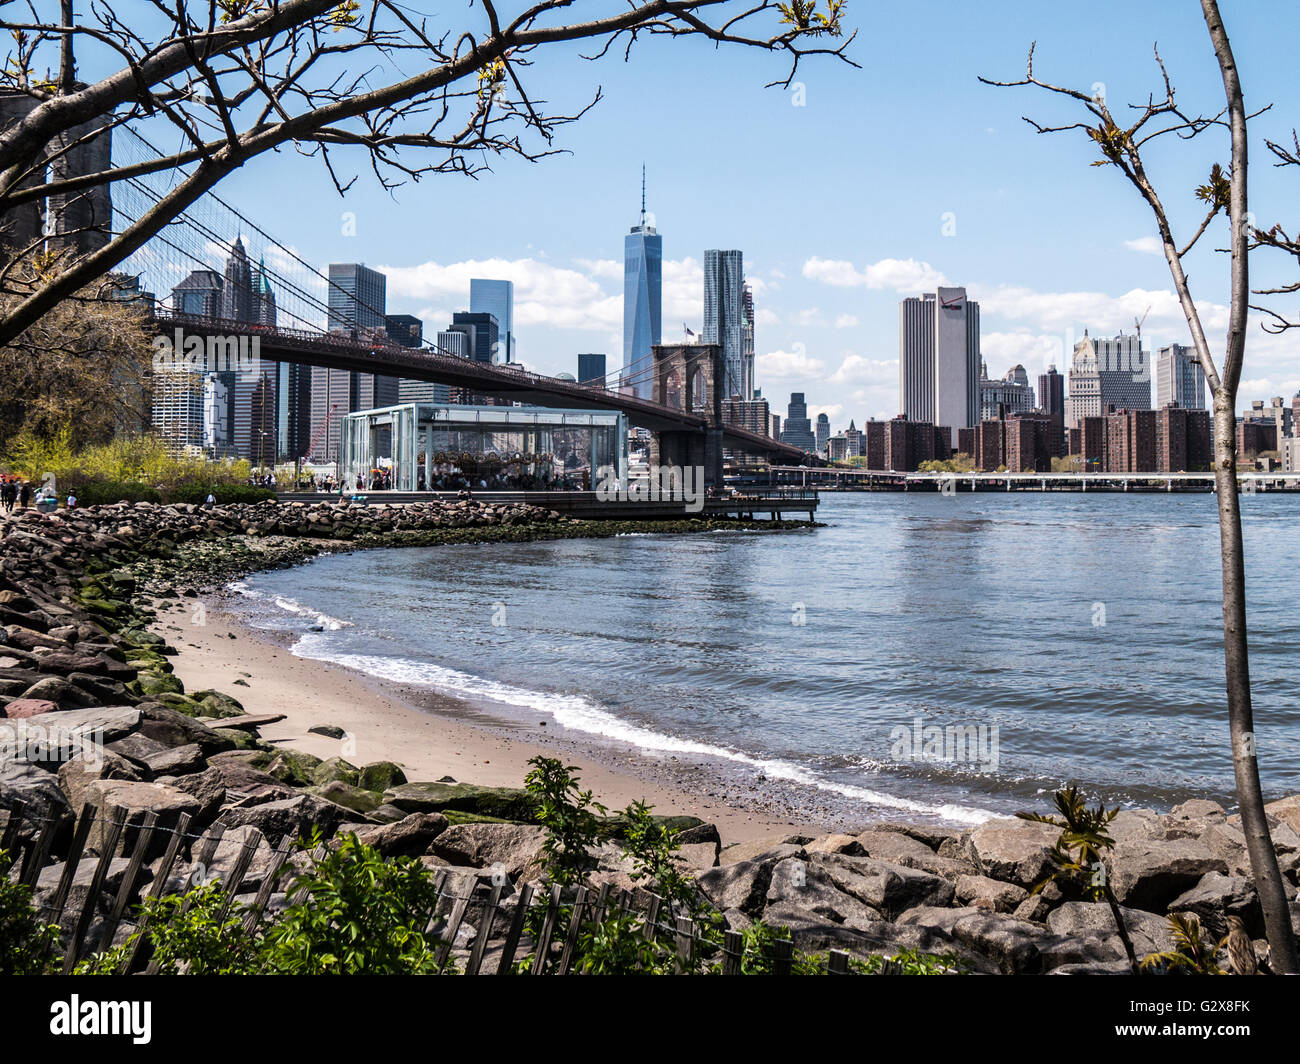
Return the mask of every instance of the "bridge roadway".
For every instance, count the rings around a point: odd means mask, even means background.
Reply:
[[[774,465],[768,474],[775,485],[841,490],[985,492],[991,491],[1160,492],[1210,492],[1214,490],[1213,473],[1175,473],[1153,472],[1115,473],[963,473],[882,471],[832,467],[814,468]],[[1243,493],[1300,491],[1300,473],[1264,472],[1238,472],[1238,487]]]
[[[481,394],[534,405],[580,409],[620,410],[627,416],[629,424],[655,431],[706,430],[708,417],[633,396],[525,371],[508,365],[481,363],[428,349],[359,341],[340,334],[259,326],[255,324],[170,313],[157,313],[154,320],[160,335],[173,339],[178,329],[183,336],[257,337],[261,358],[439,383]],[[725,448],[796,463],[811,459],[805,451],[735,426],[723,426],[723,441]]]

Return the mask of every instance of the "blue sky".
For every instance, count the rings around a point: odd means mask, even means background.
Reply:
[[[801,68],[805,107],[789,92],[761,87],[785,70],[777,56],[692,42],[646,41],[622,57],[587,63],[568,45],[538,55],[531,85],[558,110],[580,107],[600,85],[605,99],[578,124],[561,129],[557,144],[572,152],[537,164],[502,158],[479,180],[439,175],[387,195],[355,155],[356,186],[340,201],[318,163],[285,153],[256,161],[223,185],[220,193],[313,262],[361,261],[389,272],[389,311],[419,314],[430,332],[467,305],[469,276],[514,278],[519,358],[541,372],[575,372],[577,351],[606,351],[611,369],[621,362],[622,239],[638,215],[640,166],[647,164],[650,208],[665,242],[664,339],[700,327],[703,249],[741,247],[759,311],[757,383],[782,415],[790,390],[806,391],[812,409],[829,411],[833,426],[897,413],[897,304],[940,280],[965,285],[982,305],[984,359],[997,377],[1018,361],[1035,377],[1052,360],[1063,369],[1082,329],[1112,336],[1152,306],[1143,331],[1149,346],[1189,340],[1161,257],[1147,246],[1154,231],[1145,207],[1115,169],[1088,166],[1094,157],[1080,133],[1038,137],[1020,115],[1072,122],[1082,113],[1038,90],[986,88],[976,77],[1021,77],[1029,42],[1038,39],[1036,72],[1044,78],[1088,90],[1101,82],[1112,107],[1160,88],[1151,48],[1157,41],[1184,105],[1193,112],[1219,109],[1223,90],[1196,0],[1083,4],[916,2],[886,4],[849,0],[848,21],[861,31],[850,52],[862,69],[820,59]],[[1300,28],[1300,4],[1256,0],[1223,6],[1251,106],[1275,105],[1253,123],[1252,204],[1258,217],[1292,226],[1300,170],[1275,170],[1262,140],[1287,138],[1300,120],[1293,59]],[[1200,220],[1190,191],[1226,152],[1226,139],[1153,149],[1148,161],[1177,222],[1187,231]],[[1271,337],[1251,332],[1241,401],[1300,390],[1300,335]],[[1222,336],[1227,273],[1221,238],[1194,252],[1189,271],[1215,338]],[[1256,281],[1287,279],[1286,263],[1258,252],[1252,261]],[[341,235],[343,211],[356,213],[356,235]],[[609,9],[588,0],[573,13]]]

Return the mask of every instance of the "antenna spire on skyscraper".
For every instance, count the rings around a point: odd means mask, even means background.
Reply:
[[[645,165],[643,162],[642,173],[642,187],[641,210],[641,225],[644,229],[646,222],[646,170]]]

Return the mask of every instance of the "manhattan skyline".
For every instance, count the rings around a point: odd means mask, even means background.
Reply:
[[[1041,72],[1072,84],[1104,82],[1111,97],[1141,99],[1156,82],[1150,46],[1157,41],[1187,107],[1213,106],[1218,89],[1203,61],[1202,29],[1172,4],[1134,12],[1106,3],[1073,13],[1008,2],[996,24],[926,41],[926,63],[914,70],[922,46],[906,34],[912,17],[951,12],[945,5],[917,5],[916,16],[882,11],[873,70],[813,64],[801,70],[805,107],[789,92],[759,87],[773,73],[759,56],[726,56],[709,76],[674,67],[664,48],[634,48],[632,61],[573,66],[552,87],[565,98],[599,83],[606,97],[582,122],[563,130],[561,146],[574,152],[533,165],[503,159],[477,181],[448,178],[381,194],[363,174],[353,192],[341,200],[314,163],[287,159],[281,164],[296,193],[287,203],[249,174],[234,174],[226,193],[256,217],[271,217],[312,261],[367,261],[389,277],[389,310],[439,323],[464,306],[471,276],[515,281],[517,358],[543,373],[571,372],[577,351],[605,351],[611,373],[622,363],[622,240],[639,215],[640,166],[645,161],[654,209],[648,220],[664,233],[663,340],[670,343],[702,327],[703,256],[706,248],[740,248],[758,308],[756,384],[774,404],[802,389],[813,413],[828,412],[832,423],[897,414],[897,301],[942,284],[964,286],[982,308],[982,356],[995,378],[1020,362],[1034,379],[1051,362],[1063,370],[1085,328],[1097,337],[1127,332],[1150,305],[1142,339],[1148,350],[1189,341],[1143,208],[1113,176],[1090,167],[1083,145],[1036,137],[1020,116],[1057,117],[1041,98],[978,85],[977,76],[1018,77],[1030,42],[1005,26],[1034,26]],[[1279,5],[1239,31],[1237,48],[1251,76],[1251,106],[1285,101],[1285,43],[1300,27],[1300,13]],[[1241,395],[1291,395],[1300,387],[1292,337],[1271,337],[1251,328]],[[1192,216],[1191,192],[1212,160],[1186,153],[1161,174],[1181,222]],[[1261,165],[1252,174],[1253,204],[1261,217],[1286,215],[1285,177]],[[1226,304],[1216,252],[1208,241],[1190,263],[1200,298],[1218,308]],[[1286,139],[1295,116],[1280,107],[1255,122],[1256,138]],[[706,137],[700,99],[728,112],[730,138]],[[666,119],[634,118],[648,89],[663,93]],[[1257,253],[1251,265],[1261,285],[1284,264]],[[937,109],[946,116],[930,140],[908,134]],[[1113,41],[1105,25],[1122,10],[1130,35]],[[340,237],[339,217],[355,214],[355,236]],[[1209,314],[1217,344],[1223,314]],[[881,95],[878,109],[860,103]]]

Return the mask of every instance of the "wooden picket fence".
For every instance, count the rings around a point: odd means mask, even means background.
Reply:
[[[439,900],[425,934],[439,942],[435,958],[440,969],[447,963],[470,910],[481,901],[481,911],[462,971],[466,975],[514,973],[518,962],[531,957],[530,974],[569,974],[574,968],[582,926],[618,914],[639,916],[639,934],[675,951],[678,971],[691,971],[703,949],[725,974],[740,974],[746,955],[741,933],[727,930],[721,947],[704,940],[694,920],[674,915],[661,897],[639,888],[614,890],[608,882],[595,889],[578,886],[568,899],[558,883],[538,895],[531,884],[520,884],[517,899],[508,907],[502,904],[509,882],[476,880],[469,893],[457,895],[447,889],[452,869],[439,869],[434,880]],[[152,811],[138,823],[129,823],[125,811],[115,807],[104,813],[87,803],[78,818],[56,888],[38,907],[38,920],[61,925],[65,945],[61,971],[66,975],[86,956],[87,939],[124,830],[137,834],[122,879],[96,939],[106,949],[124,927],[139,931],[119,970],[120,974],[156,973],[158,963],[147,961],[148,915],[141,905],[131,906],[150,855],[165,844],[159,865],[141,900],[162,898],[179,860],[187,856],[195,867],[209,869],[227,828],[219,823],[198,834],[190,833],[191,816],[183,813],[174,825],[163,826]],[[0,849],[10,856],[0,874],[34,889],[42,870],[54,864],[52,848],[68,821],[17,804],[9,812],[0,837]],[[290,834],[278,840],[243,919],[243,930],[250,933],[261,921],[297,839]],[[264,837],[254,828],[247,835],[228,874],[214,876],[226,895],[218,916],[226,918]],[[774,954],[766,960],[775,974],[790,974],[794,947],[789,939],[772,942]],[[93,864],[85,899],[78,912],[65,911],[81,864]],[[832,949],[821,967],[826,974],[850,974],[849,953]],[[543,905],[538,935],[526,940],[527,916]],[[301,887],[286,899],[291,906],[304,900],[307,888]],[[91,851],[86,848],[97,822],[102,829]],[[565,909],[569,916],[562,942],[559,934]],[[896,969],[887,961],[884,975]]]

